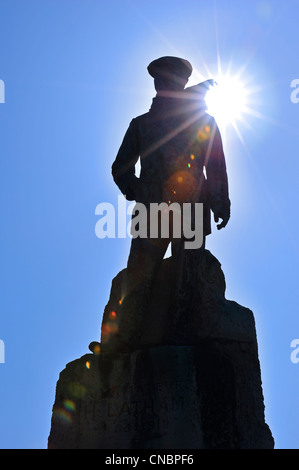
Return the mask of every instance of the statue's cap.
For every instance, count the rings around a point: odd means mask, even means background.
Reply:
[[[181,58],[169,56],[164,56],[153,61],[148,65],[147,69],[150,75],[154,78],[161,76],[176,76],[188,79],[192,72],[192,67],[190,63],[186,60]]]

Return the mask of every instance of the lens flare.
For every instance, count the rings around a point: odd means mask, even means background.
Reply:
[[[114,311],[109,313],[108,320],[104,321],[101,328],[101,333],[102,341],[104,344],[108,342],[110,338],[116,334],[117,334],[118,330],[118,326],[116,322],[116,311],[115,313]]]
[[[95,355],[99,355],[101,351],[100,345],[98,344],[97,343],[94,347],[93,352]]]
[[[70,396],[80,399],[84,397],[86,393],[86,388],[81,384],[77,382],[72,382],[68,384],[68,391],[70,395]]]
[[[62,408],[58,408],[53,411],[53,415],[60,420],[66,423],[71,424],[73,420],[72,421],[72,416],[70,412]]]
[[[206,125],[208,126],[201,127],[198,129],[197,134],[197,140],[201,143],[205,142],[210,139],[211,135],[211,131],[210,126]],[[209,92],[210,94],[210,91]],[[207,111],[208,113],[208,110]]]
[[[64,400],[63,405],[65,409],[72,412],[75,411],[76,407],[74,401],[69,399],[65,399],[67,400]]]
[[[54,409],[54,416],[64,422],[70,424],[73,422],[73,414],[76,410],[76,406],[74,401],[70,399],[66,399],[65,401],[64,399],[63,405],[62,407],[58,407]]]

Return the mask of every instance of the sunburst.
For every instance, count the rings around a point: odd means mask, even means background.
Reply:
[[[248,105],[249,93],[244,83],[240,80],[238,76],[232,76],[229,74],[223,75],[225,76],[216,77],[216,84],[209,89],[206,95],[207,112],[213,116],[220,128],[225,128],[229,125],[234,125],[244,117],[244,113],[248,110]]]

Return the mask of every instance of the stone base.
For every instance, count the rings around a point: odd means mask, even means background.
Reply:
[[[88,354],[68,364],[58,380],[48,445],[49,449],[273,449],[274,443],[270,430],[264,421],[264,407],[256,349],[246,344],[232,341],[206,340],[195,346],[163,346],[139,350],[132,353],[103,353],[98,355]]]
[[[171,258],[164,260],[154,283],[148,312],[143,321],[144,328],[137,349],[129,353],[108,353],[88,354],[68,364],[58,380],[48,448],[77,449],[273,449],[274,442],[270,431],[264,419],[264,404],[254,316],[251,310],[225,298],[225,279],[219,261],[206,249],[198,269],[198,279],[193,310],[189,312],[189,330],[182,343],[174,346],[167,345],[168,327],[171,319],[170,304],[174,272]],[[117,330],[117,322],[121,312],[122,285],[126,270],[122,270],[113,280],[109,299],[104,312],[102,324],[102,343],[107,333]]]

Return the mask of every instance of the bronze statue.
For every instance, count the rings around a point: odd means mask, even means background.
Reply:
[[[188,323],[188,313],[192,303],[192,294],[196,280],[191,280],[187,270],[196,271],[204,245],[205,237],[211,233],[211,209],[216,223],[222,219],[217,228],[224,228],[230,217],[230,205],[225,158],[220,133],[214,118],[207,114],[204,98],[210,81],[204,82],[194,87],[185,88],[192,71],[192,65],[184,59],[173,57],[162,57],[149,64],[148,72],[154,79],[155,88],[157,93],[148,112],[133,119],[129,126],[112,167],[113,179],[127,200],[144,204],[147,208],[154,203],[203,204],[203,229],[204,239],[201,247],[194,250],[186,250],[183,245],[184,237],[178,238],[173,237],[171,230],[168,238],[151,238],[149,232],[147,238],[133,237],[126,272],[126,282],[123,293],[117,331],[105,338],[102,332],[102,343],[109,350],[132,350],[138,343],[138,337],[142,329],[143,312],[146,307],[150,294],[152,282],[162,261],[169,244],[171,244],[176,281],[174,288],[172,323],[169,329],[169,340],[171,344],[179,342],[179,337]],[[139,158],[141,167],[139,179],[135,174],[135,166]]]

